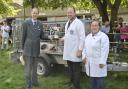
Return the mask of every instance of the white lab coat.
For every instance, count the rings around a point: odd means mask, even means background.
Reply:
[[[100,31],[98,33],[93,36],[92,37],[92,33],[91,33],[86,37],[85,42],[85,46],[83,50],[83,55],[82,59],[84,59],[86,56],[87,60],[87,64],[85,64],[86,70],[87,75],[91,77],[103,77],[107,76],[107,66],[106,62],[108,57],[109,49],[109,41],[108,36],[104,33]],[[102,68],[103,69],[99,68],[99,64],[103,64],[106,65]]]
[[[81,62],[82,60],[82,58],[78,58],[76,55],[77,50],[80,49],[78,50],[83,50],[85,37],[85,31],[84,24],[79,19],[75,18],[75,19],[70,25],[68,29],[67,28],[69,20],[66,24],[65,27],[64,45],[64,49],[63,58],[64,60],[68,60],[74,62]]]

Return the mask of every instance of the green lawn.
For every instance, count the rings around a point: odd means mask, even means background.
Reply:
[[[0,89],[25,89],[25,83],[23,67],[21,64],[13,64],[9,59],[9,52],[11,51],[1,51],[0,54]],[[49,76],[45,77],[39,76],[39,82],[40,86],[37,88],[35,87],[31,89],[69,89],[67,84],[66,86],[65,83],[67,80],[68,82],[68,78],[67,74],[68,75],[66,71],[66,68],[60,67],[56,69],[56,71],[54,70]],[[128,89],[128,72],[109,72],[105,82],[106,82],[106,89]],[[83,89],[88,89],[88,83],[89,79],[85,76],[87,75],[82,74],[81,81],[82,81],[82,85]]]

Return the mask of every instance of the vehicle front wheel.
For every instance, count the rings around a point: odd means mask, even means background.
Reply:
[[[49,71],[50,68],[47,62],[44,62],[46,61],[42,58],[40,58],[38,59],[37,68],[37,74],[43,76],[47,76],[49,74],[50,70]]]

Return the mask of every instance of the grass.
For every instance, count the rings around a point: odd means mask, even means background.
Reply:
[[[9,59],[9,52],[11,51],[1,51],[0,54],[0,89],[25,89],[25,85],[24,70],[23,66],[20,64],[16,64],[12,63]],[[68,75],[66,71],[66,68],[62,67],[57,67],[49,76],[45,77],[39,76],[39,82],[40,86],[38,87],[34,87],[31,89],[69,89],[68,85],[65,85],[65,82],[68,81]],[[128,83],[128,72],[108,72],[108,76],[105,81],[106,87],[106,89],[128,89],[127,85]],[[82,85],[83,89],[89,89],[89,83],[88,85],[89,79],[85,74],[82,74],[81,81],[82,81]]]

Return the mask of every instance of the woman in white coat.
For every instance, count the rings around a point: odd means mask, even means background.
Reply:
[[[107,75],[107,65],[106,63],[109,51],[109,40],[107,35],[99,30],[100,29],[99,22],[100,21],[93,21],[91,24],[91,33],[86,37],[85,42],[85,46],[83,52],[83,57],[82,57],[84,64],[85,62],[86,72],[87,74],[90,78],[90,89],[104,89],[104,77],[108,76]]]

